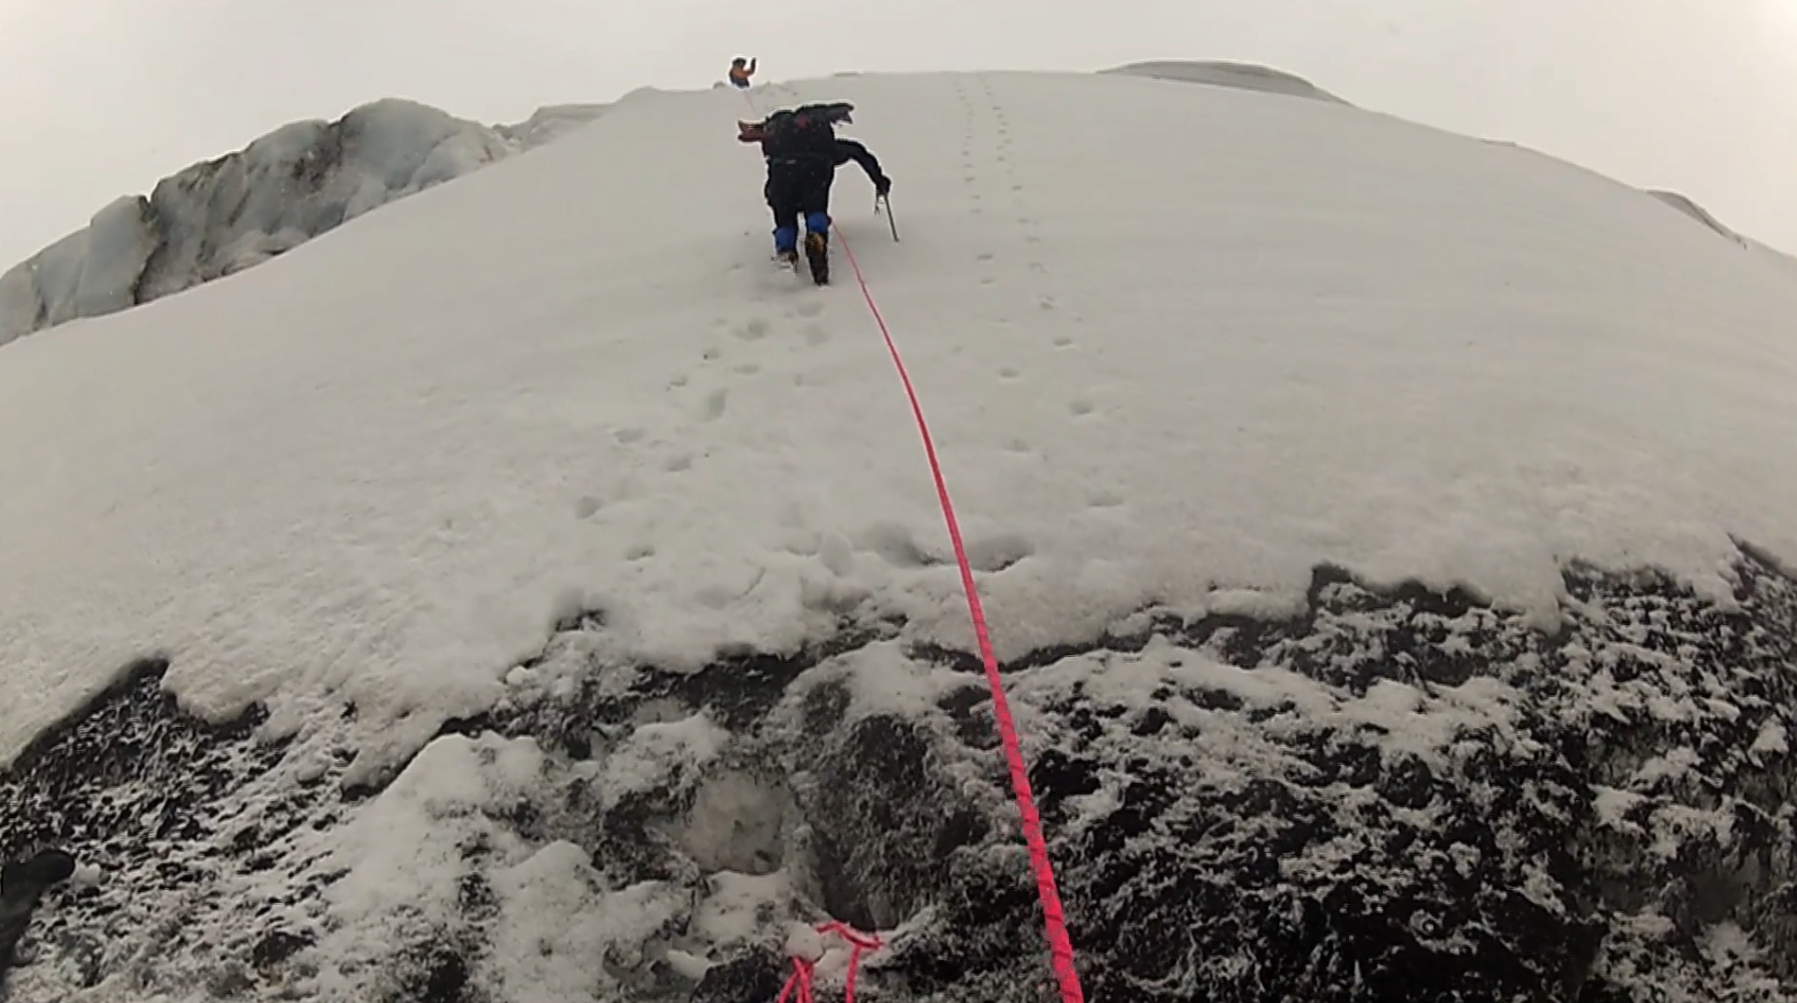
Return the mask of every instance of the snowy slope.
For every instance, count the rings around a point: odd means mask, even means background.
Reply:
[[[489,128],[411,101],[388,99],[358,107],[336,121],[295,121],[260,138],[241,151],[196,165],[163,180],[150,195],[116,199],[87,225],[0,275],[0,344],[73,319],[109,314],[254,266],[371,209],[552,140],[598,116],[603,105],[566,105],[543,108],[522,124]]]
[[[14,994],[24,1000],[301,999],[722,999],[774,979],[783,922],[829,915],[885,929],[894,947],[871,962],[869,998],[1026,999],[1046,969],[978,678],[965,672],[970,630],[906,407],[857,292],[806,289],[769,270],[758,161],[732,139],[741,95],[637,93],[565,140],[365,216],[242,276],[0,350],[0,659],[9,674],[0,755],[13,761],[0,851],[62,845],[102,873],[47,898]],[[1797,419],[1797,280],[1628,188],[1529,154],[1326,103],[1106,74],[849,77],[760,96],[856,101],[857,130],[891,170],[905,242],[893,245],[852,170],[838,184],[836,210],[921,386],[1014,690],[1075,933],[1098,999],[1632,999],[1656,984],[1678,998],[1793,999],[1791,752],[1796,632],[1797,472],[1788,461]]]

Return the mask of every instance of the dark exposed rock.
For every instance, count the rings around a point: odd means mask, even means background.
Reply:
[[[65,852],[47,848],[26,860],[7,863],[0,870],[0,986],[4,985],[6,974],[15,962],[14,949],[25,935],[38,902],[48,890],[72,876],[76,868],[74,858]]]

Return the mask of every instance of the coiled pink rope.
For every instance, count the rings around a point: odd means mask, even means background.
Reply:
[[[841,922],[833,921],[815,927],[820,934],[835,933],[851,944],[851,953],[847,968],[844,1003],[854,1003],[856,978],[862,952],[880,949],[882,943],[877,936],[859,933]],[[794,956],[794,970],[777,998],[776,1003],[814,1003],[812,988],[815,965],[815,960]]]

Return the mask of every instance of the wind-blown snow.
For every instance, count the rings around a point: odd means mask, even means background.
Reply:
[[[0,275],[0,343],[78,318],[100,316],[163,297],[259,264],[372,209],[553,140],[599,116],[604,105],[547,106],[519,125],[489,128],[411,101],[388,99],[358,107],[334,123],[317,120],[290,123],[254,141],[242,151],[195,165],[161,181],[150,195],[119,198],[87,226]]]

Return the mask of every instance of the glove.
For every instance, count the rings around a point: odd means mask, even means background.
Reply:
[[[890,178],[882,176],[876,183],[876,194],[880,197],[885,197],[889,194],[892,187],[892,182]]]

